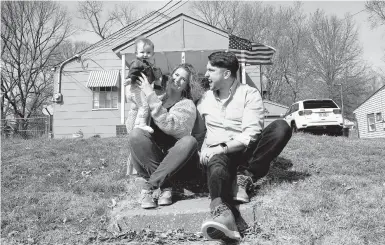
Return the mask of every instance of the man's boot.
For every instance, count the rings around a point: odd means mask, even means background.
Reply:
[[[221,198],[217,198],[212,201],[210,205],[211,213],[211,218],[203,223],[201,229],[203,234],[207,239],[212,240],[221,240],[225,241],[234,240],[240,240],[240,234],[237,228],[234,216],[229,207],[221,201]]]
[[[250,202],[250,199],[247,193],[248,188],[249,189],[253,182],[251,177],[243,175],[238,175],[237,174],[236,183],[233,188],[233,200],[243,203],[247,203]]]

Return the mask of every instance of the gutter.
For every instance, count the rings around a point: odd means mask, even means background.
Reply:
[[[66,60],[60,65],[58,75],[58,92],[53,95],[53,100],[51,100],[55,103],[62,103],[63,99],[63,95],[61,93],[61,87],[62,71],[65,65],[72,61],[76,59],[80,59],[81,56],[78,54],[76,54],[76,55]]]

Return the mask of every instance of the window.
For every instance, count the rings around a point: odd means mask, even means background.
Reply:
[[[329,100],[312,100],[310,101],[306,101],[302,104],[304,104],[304,109],[310,109],[327,108],[338,108],[338,107],[333,101]]]
[[[110,109],[117,108],[118,102],[118,88],[114,86],[115,87],[94,87],[92,88],[93,94],[93,109]]]
[[[118,88],[120,81],[120,70],[98,70],[96,71],[91,71],[89,76],[88,81],[86,86],[92,90],[93,97],[92,98],[92,107],[94,110],[103,109],[117,109],[118,101]]]
[[[295,112],[299,110],[299,104],[297,103],[293,105],[293,112]]]
[[[381,112],[377,113],[376,114],[376,121],[378,122],[382,122],[383,121]]]
[[[373,113],[371,114],[367,114],[368,127],[368,131],[371,132],[376,131],[375,118],[375,114]]]
[[[291,108],[293,107],[290,107],[285,114],[286,117],[288,115],[291,114]]]

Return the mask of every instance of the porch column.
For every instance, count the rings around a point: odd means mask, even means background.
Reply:
[[[242,75],[241,78],[242,80],[242,84],[246,84],[246,75],[245,64],[243,61],[241,64]]]
[[[125,74],[125,54],[122,54],[122,63],[121,80],[121,123],[122,125],[125,124],[125,88],[124,84]]]
[[[260,93],[263,99],[263,86],[262,88],[263,84],[262,78],[263,80],[262,71],[262,66],[260,63],[259,67],[260,77]]]
[[[181,63],[183,63],[184,65],[185,61],[185,52],[181,52]]]

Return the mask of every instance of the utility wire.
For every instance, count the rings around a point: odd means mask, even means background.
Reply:
[[[156,12],[154,17],[146,22],[145,22],[140,25],[139,23],[132,28],[130,29],[139,29],[139,28],[144,26],[157,18],[157,17],[165,15],[166,11],[170,10],[172,8],[180,3],[182,1],[178,1],[177,3],[165,10],[163,12],[157,11]],[[120,37],[114,37],[114,39],[118,39]],[[173,9],[172,11],[174,11]],[[158,24],[157,22],[156,24]],[[127,34],[126,32],[125,34]],[[136,27],[138,28],[135,28]]]
[[[120,35],[118,34],[128,29],[132,29],[133,28],[145,19],[149,17],[149,16],[153,14],[157,11],[159,11],[164,8],[173,1],[171,0],[170,1],[166,3],[163,7],[158,10],[151,11],[151,12],[142,17],[126,26],[117,31],[106,38],[92,45],[81,52],[81,54],[85,53],[90,50],[92,49],[99,44],[100,44],[109,40],[113,36]]]
[[[142,23],[143,20],[149,17],[155,13],[159,12],[173,1],[171,0],[170,1],[166,3],[163,7],[157,10],[152,11],[146,15],[136,21],[135,21],[127,26],[122,28],[121,30],[127,27],[129,27],[126,29],[132,29],[134,28],[141,23]],[[116,35],[120,30],[115,33]]]
[[[163,7],[157,11],[153,11],[152,15],[156,15],[144,23],[140,24],[140,21],[139,21],[133,25],[128,26],[129,28],[123,30],[110,36],[111,37],[102,41],[107,40],[99,46],[92,50],[92,53],[85,54],[84,57],[87,57],[99,52],[100,51],[104,48],[108,46],[110,49],[110,44],[113,44],[114,41],[120,39],[122,35],[129,35],[133,33],[136,30],[146,25],[160,16],[165,15],[164,13],[165,13],[180,3],[182,1],[178,1],[178,2],[162,12],[158,11],[160,10],[167,6],[171,1],[168,3]],[[145,17],[149,16],[150,15],[146,15]],[[171,12],[175,10],[171,10]]]
[[[163,13],[159,11],[154,12],[155,16],[143,23],[139,23],[131,28],[130,29],[131,32],[127,32],[119,34],[114,37],[110,39],[112,41],[107,44],[109,44],[113,41],[121,38],[122,34],[129,35],[127,34],[131,34],[140,28],[146,25],[160,16],[165,15],[163,14],[171,8],[178,4],[177,2],[176,4],[175,4],[164,11]]]
[[[183,4],[182,4],[173,10],[169,13],[166,14],[170,14],[178,9],[184,5],[188,2],[190,1],[188,0],[186,1],[184,1]],[[159,23],[155,23],[147,28],[151,29],[154,25],[158,24],[159,26]]]
[[[366,10],[367,9],[362,9],[362,10],[352,15],[348,16],[349,17],[355,16],[356,15]],[[346,18],[345,17],[345,19],[346,19]]]

